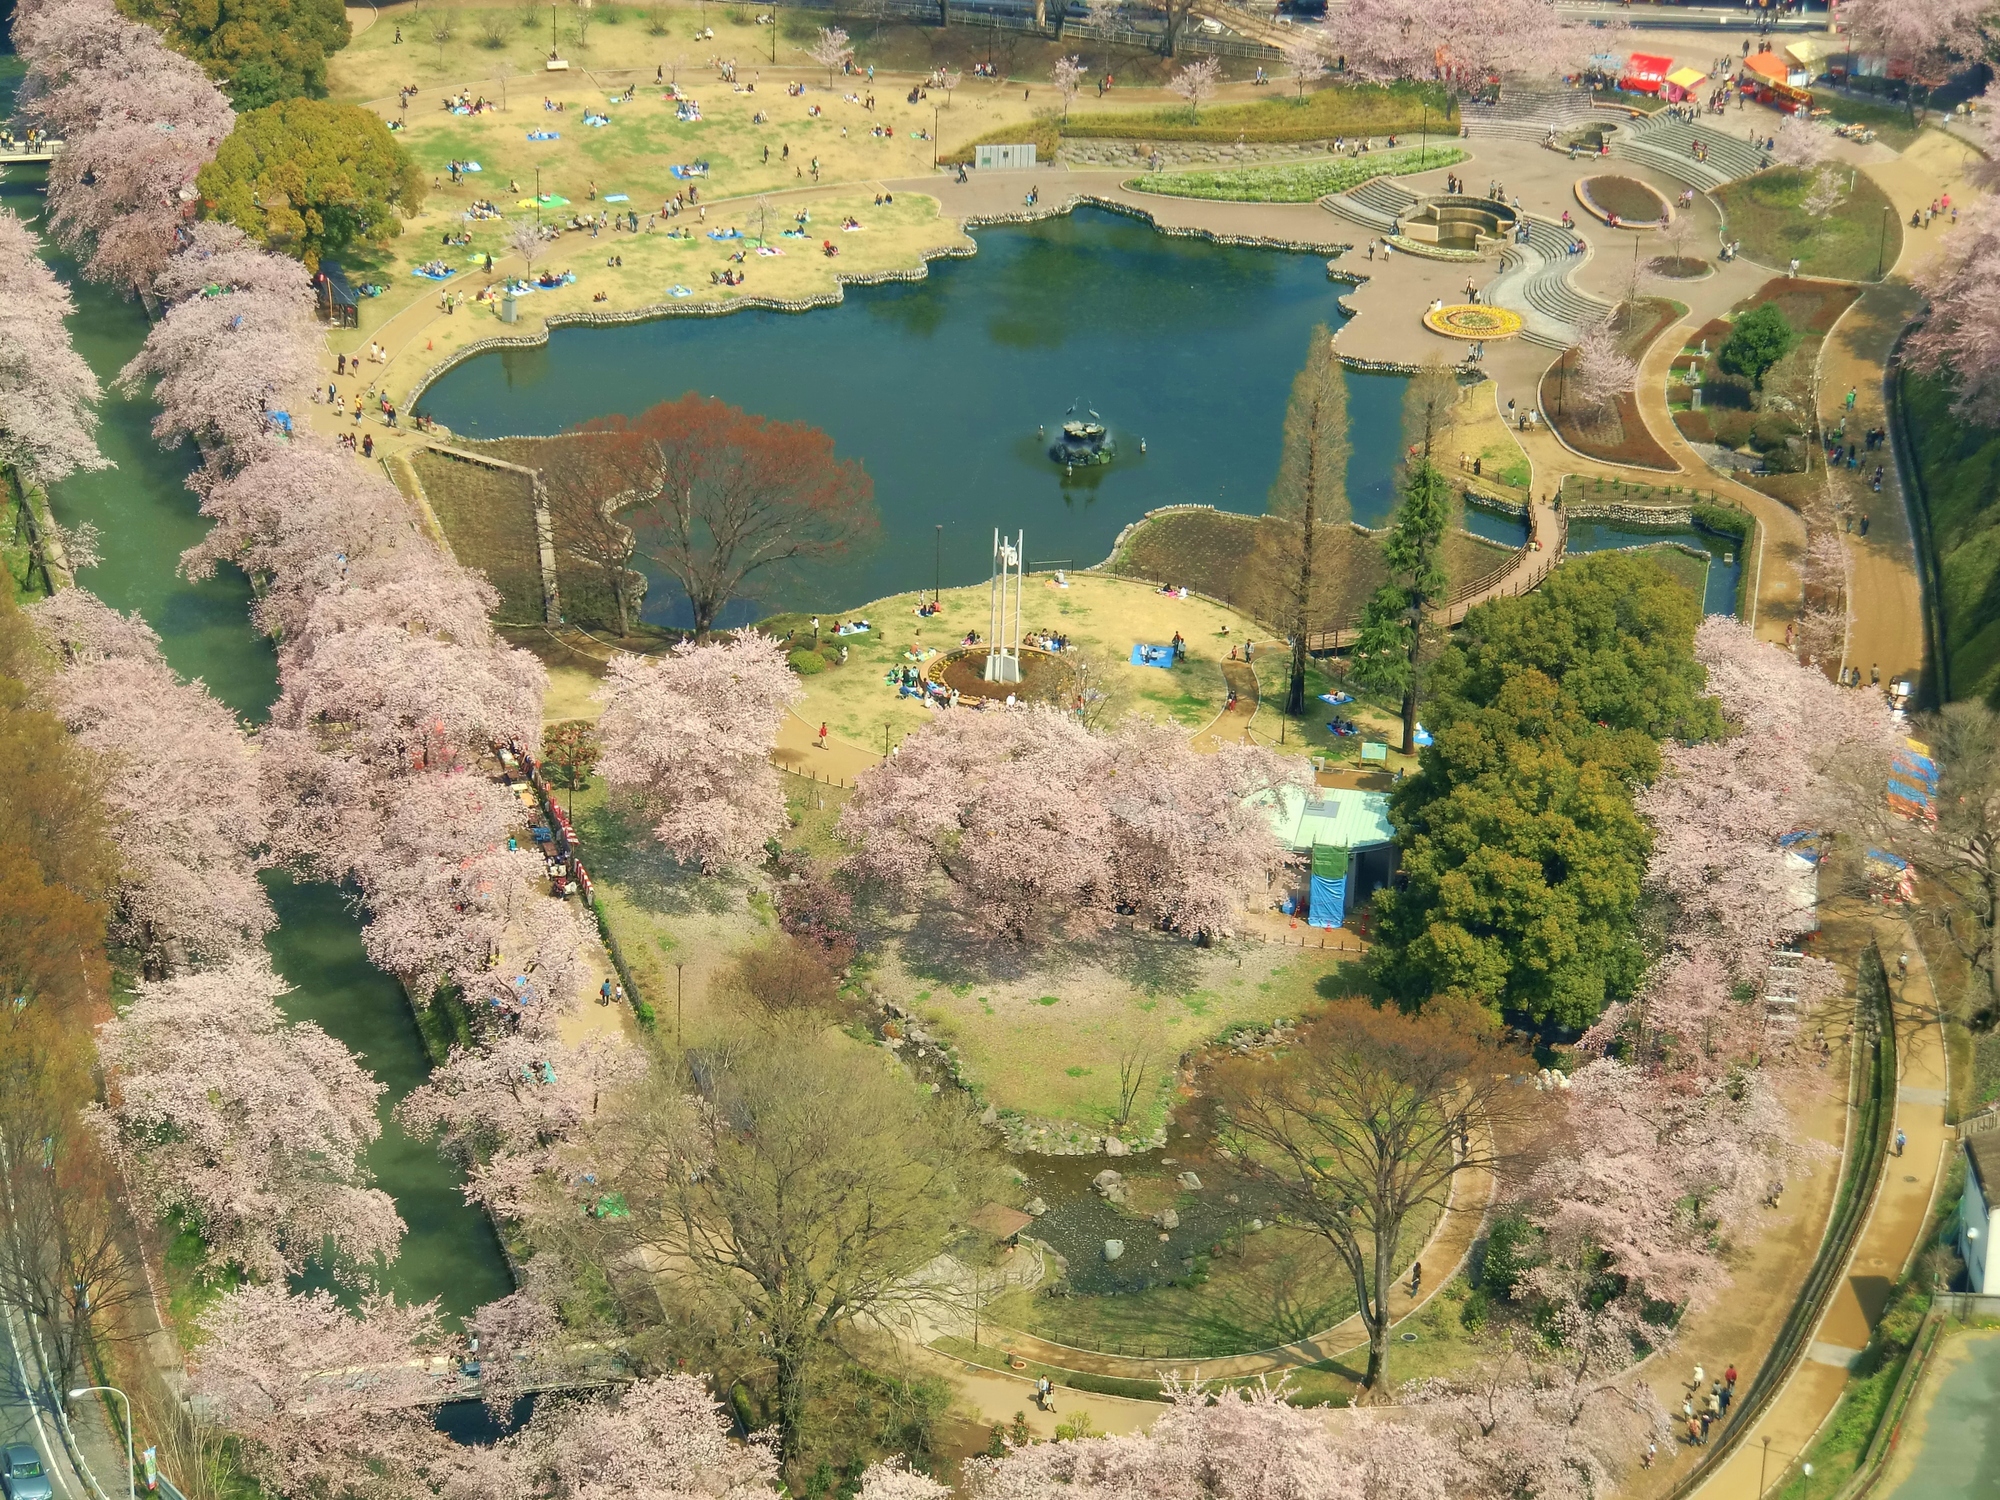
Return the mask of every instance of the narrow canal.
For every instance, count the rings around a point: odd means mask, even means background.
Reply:
[[[381,1104],[385,1130],[368,1158],[380,1186],[394,1198],[409,1229],[399,1258],[387,1271],[386,1286],[404,1300],[438,1299],[455,1316],[512,1290],[511,1276],[488,1218],[463,1202],[460,1177],[427,1142],[410,1139],[394,1122],[389,1111],[426,1074],[427,1060],[400,985],[365,960],[357,918],[337,889],[294,884],[280,875],[269,882],[281,925],[268,942],[275,964],[294,989],[282,1004],[292,1019],[315,1021],[355,1052],[388,1089]],[[276,693],[275,651],[249,624],[250,590],[242,574],[226,568],[206,583],[191,584],[176,572],[177,558],[208,529],[184,483],[191,463],[186,454],[164,454],[149,432],[154,405],[109,393],[102,407],[98,446],[118,467],[58,485],[52,503],[67,525],[90,520],[103,531],[103,565],[83,575],[82,583],[119,610],[139,611],[160,637],[169,662],[182,676],[202,678],[217,697],[252,725],[263,720]],[[71,287],[79,308],[69,325],[76,346],[106,387],[143,342],[148,327],[142,308],[77,279],[69,262],[53,253],[49,259]],[[0,201],[32,224],[41,211],[40,168],[13,168],[0,183]],[[0,55],[0,117],[9,108],[18,63]]]

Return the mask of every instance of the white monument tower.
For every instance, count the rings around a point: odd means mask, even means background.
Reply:
[[[1017,684],[1021,681],[1019,656],[1021,600],[1024,559],[1024,532],[1019,532],[1013,541],[1006,541],[996,529],[994,536],[993,567],[988,645],[983,678],[989,682]],[[1010,622],[1008,602],[1011,575],[1013,608]]]

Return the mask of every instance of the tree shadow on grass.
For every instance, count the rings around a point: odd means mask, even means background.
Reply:
[[[1083,939],[1051,939],[1037,943],[984,934],[971,929],[955,908],[934,901],[917,914],[915,921],[895,933],[903,965],[913,976],[939,983],[1020,981],[1034,976],[1051,983],[1095,968],[1149,994],[1186,993],[1203,983],[1203,953],[1189,940],[1159,933],[1114,929]],[[885,925],[875,931],[883,939],[891,935]]]
[[[642,822],[602,805],[578,817],[578,833],[586,864],[596,878],[615,884],[634,907],[655,916],[722,915],[738,909],[742,900],[741,883],[727,875],[704,875],[697,866],[684,865],[660,848]]]

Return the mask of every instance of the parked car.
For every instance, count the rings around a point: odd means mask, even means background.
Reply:
[[[0,1486],[8,1500],[53,1500],[51,1481],[35,1448],[25,1443],[8,1444],[0,1456]]]

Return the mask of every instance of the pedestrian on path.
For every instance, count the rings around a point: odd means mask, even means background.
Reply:
[[[1907,1137],[1904,1129],[1898,1128],[1895,1135],[1894,1146],[1894,1155],[1900,1158],[1904,1155],[1907,1142]]]
[[[1703,1366],[1697,1362],[1694,1368],[1690,1388],[1691,1392],[1699,1392],[1705,1381],[1705,1371]]]
[[[828,724],[823,721],[818,730],[818,748],[827,749],[827,740],[829,731]]]
[[[1418,1295],[1421,1286],[1422,1276],[1422,1266],[1420,1261],[1413,1263],[1410,1275],[1410,1294],[1413,1299]]]
[[[1731,1363],[1724,1372],[1724,1379],[1732,1394],[1738,1379],[1736,1367]]]
[[[608,1005],[611,999],[612,983],[610,976],[606,976],[600,989],[600,1005]]]

